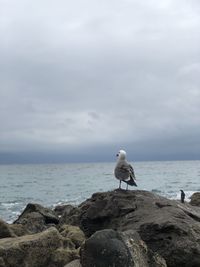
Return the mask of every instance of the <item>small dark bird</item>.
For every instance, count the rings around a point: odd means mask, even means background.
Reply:
[[[179,190],[181,191],[181,203],[184,203],[185,198],[185,194],[183,190]]]

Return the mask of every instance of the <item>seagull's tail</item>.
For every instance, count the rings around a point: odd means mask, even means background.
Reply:
[[[135,177],[135,176],[131,174],[130,176],[130,180],[126,181],[127,184],[131,186],[136,186],[137,188],[137,185],[134,179]]]

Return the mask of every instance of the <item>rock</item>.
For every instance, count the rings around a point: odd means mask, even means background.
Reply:
[[[0,267],[10,267],[14,266],[27,267],[40,267],[62,267],[66,264],[76,259],[80,259],[79,252],[79,248],[85,239],[84,233],[77,226],[63,225],[59,227],[61,235],[55,227],[49,228],[49,230],[44,231],[48,226],[45,221],[45,214],[38,212],[38,207],[37,207],[30,211],[29,207],[19,218],[16,223],[10,225],[0,220],[0,232],[4,241],[5,242],[0,242]],[[6,258],[8,254],[10,258]],[[37,233],[41,231],[43,233]],[[23,235],[28,234],[30,235]],[[22,237],[15,237],[20,236]],[[11,237],[13,238],[6,238]]]
[[[81,263],[83,267],[107,267],[111,266],[124,267],[133,267],[134,265],[130,252],[128,248],[119,234],[115,231],[111,229],[102,230],[95,233],[88,239],[87,239],[81,251]]]
[[[0,238],[12,237],[21,236],[28,234],[30,234],[29,230],[28,232],[27,230],[23,225],[19,224],[9,224],[1,220],[0,221]]]
[[[74,225],[78,226],[79,224],[80,210],[78,207],[73,207],[75,206],[68,205],[68,207],[64,209],[64,210],[59,222],[60,225],[67,224]]]
[[[67,249],[62,248],[58,248],[53,254],[51,258],[51,262],[49,266],[47,267],[62,267],[68,263],[74,260],[75,259],[79,259],[79,254],[77,250],[73,250],[66,248]]]
[[[21,224],[10,224],[9,227],[13,232],[16,236],[21,236],[29,234],[31,234],[31,232],[29,232],[25,226]]]
[[[13,231],[10,227],[10,225],[5,222],[4,221],[0,219],[0,238],[14,237],[16,236]]]
[[[81,259],[82,267],[109,267],[113,266],[134,267],[200,267],[200,207],[191,205],[187,203],[182,204],[178,201],[173,201],[146,191],[136,191],[116,190],[111,192],[97,193],[77,207],[67,205],[58,207],[53,211],[36,204],[28,204],[21,216],[16,220],[14,224],[8,224],[0,220],[0,267],[64,267],[80,267],[79,254],[81,248]],[[85,241],[85,235],[89,238]],[[198,200],[197,194],[194,199]]]
[[[31,235],[27,235],[22,237],[6,238],[0,240],[0,258],[2,258],[5,264],[5,267],[18,267],[16,266],[25,267],[40,267],[49,266],[51,257],[54,251],[60,247],[62,247],[62,238],[58,231],[53,226],[47,230],[37,234]]]
[[[167,267],[166,260],[157,253],[152,251],[141,238],[137,232],[132,230],[127,230],[129,231],[122,232],[120,233],[131,254],[133,262],[135,267],[141,267],[139,266],[146,267]]]
[[[79,259],[78,259],[76,260],[75,260],[71,262],[64,266],[65,267],[82,267]]]
[[[200,192],[197,192],[193,194],[190,198],[191,199],[190,204],[194,206],[199,206],[200,208]]]
[[[83,232],[79,227],[70,225],[63,225],[59,230],[60,233],[63,237],[68,238],[73,242],[76,248],[80,247],[85,240],[85,236]]]
[[[56,216],[55,212],[48,208],[42,207],[41,205],[37,204],[29,203],[26,207],[25,209],[19,217],[17,221],[24,217],[26,217],[27,214],[29,214],[33,212],[37,212],[43,216],[46,224],[58,224],[59,220],[60,219]]]
[[[173,201],[146,191],[137,191],[115,190],[115,191],[103,193],[96,193],[89,199],[82,203],[79,207],[81,211],[80,216],[80,227],[88,237],[97,231],[108,228],[124,232],[131,229],[137,231],[140,235],[142,239],[147,245],[148,249],[164,258],[168,267],[187,266],[200,266],[200,207],[193,207],[186,203],[182,204],[177,201]]]
[[[72,250],[76,249],[76,248],[75,244],[71,241],[71,239],[64,237],[63,238],[63,248],[68,248]]]
[[[32,233],[37,233],[45,230],[49,227],[55,224],[58,224],[59,220],[59,219],[55,213],[51,210],[47,208],[45,208],[38,204],[31,204],[31,203],[27,205],[25,209],[19,217],[14,223],[15,224],[20,224],[24,226],[27,230],[28,231]]]
[[[69,215],[70,213],[75,207],[69,204],[65,204],[67,205],[58,205],[54,208],[54,212],[55,212],[57,216],[61,216],[65,213]]]
[[[14,224],[23,225],[26,230],[30,233],[32,233],[32,234],[41,232],[47,229],[48,227],[45,222],[44,216],[37,212],[30,212],[32,213],[27,213],[27,214],[21,217],[16,221],[15,220]]]
[[[81,263],[83,267],[94,267],[92,266],[101,267],[108,267],[112,266],[125,267],[163,267],[167,267],[165,260],[157,254],[155,254],[151,251],[149,251],[145,243],[142,241],[137,232],[131,230],[127,232],[121,232],[115,231],[111,229],[104,230],[98,231],[89,238],[84,244],[81,249]]]
[[[0,267],[6,267],[5,263],[2,257],[0,257]]]

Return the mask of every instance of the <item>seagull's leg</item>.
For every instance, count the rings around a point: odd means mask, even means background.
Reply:
[[[126,190],[128,190],[128,184],[127,182]]]
[[[119,189],[121,189],[121,181],[120,179],[119,185]]]

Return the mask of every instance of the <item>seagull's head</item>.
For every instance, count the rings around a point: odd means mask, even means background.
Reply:
[[[126,152],[123,150],[119,150],[119,151],[116,155],[119,160],[124,160],[126,157]]]

